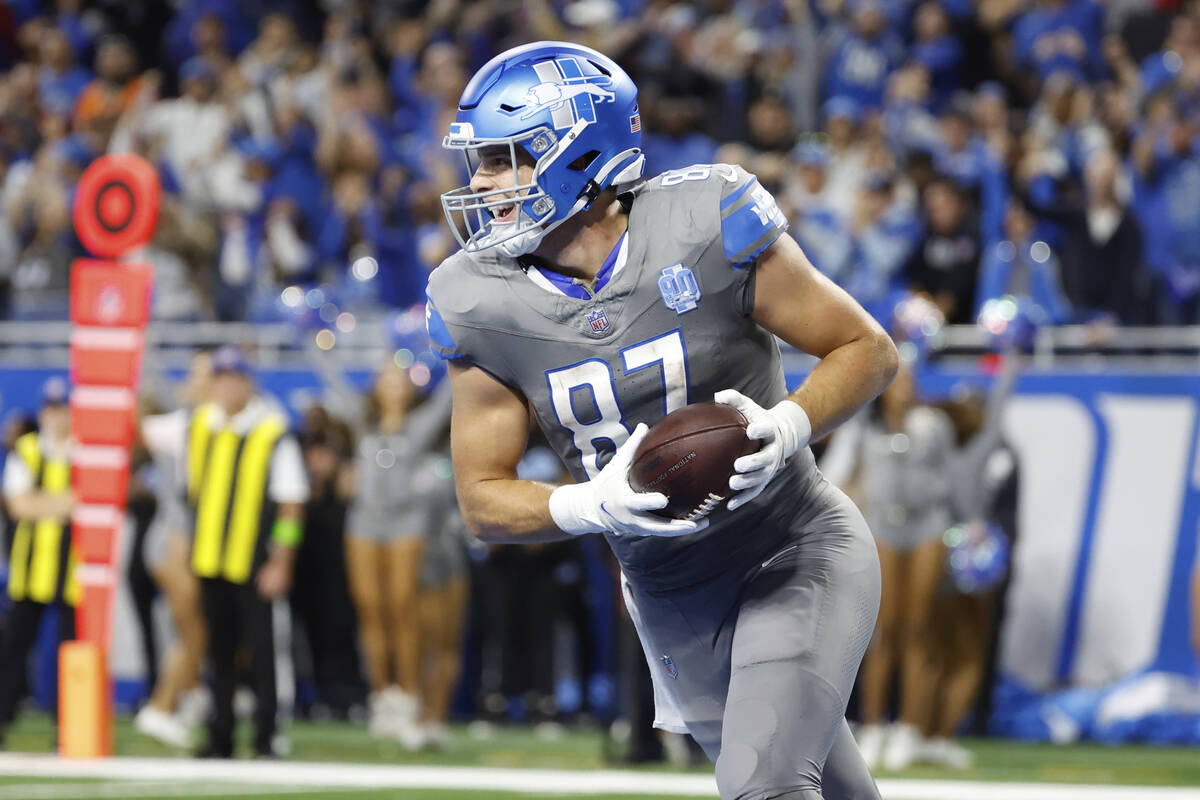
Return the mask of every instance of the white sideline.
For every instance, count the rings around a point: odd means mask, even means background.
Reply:
[[[83,782],[49,782],[0,785],[0,800],[99,800],[103,798],[115,800],[133,800],[144,797],[167,797],[196,798],[256,795],[276,795],[283,792],[290,794],[328,792],[329,788],[316,786],[283,786],[271,784],[243,784],[220,781],[201,785],[191,783],[144,781],[131,781]]]
[[[504,791],[533,794],[646,794],[682,797],[716,797],[715,780],[709,775],[652,773],[614,770],[588,771],[459,767],[434,767],[302,762],[213,761],[169,758],[116,758],[92,760],[66,760],[43,754],[0,753],[0,775],[168,782],[178,787],[178,792],[163,791],[160,783],[158,792],[182,797],[212,794],[211,782],[224,783],[227,790],[264,786],[295,791],[299,786],[349,789],[412,788]],[[1013,783],[987,783],[957,780],[882,779],[878,782],[884,800],[1077,800],[1200,800],[1200,789],[1164,787]],[[40,796],[60,799],[104,796],[94,787],[56,786]],[[9,798],[4,786],[0,786],[0,798]],[[210,783],[204,787],[188,786],[189,782]]]

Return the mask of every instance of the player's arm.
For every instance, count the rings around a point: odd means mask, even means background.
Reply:
[[[449,364],[449,371],[453,399],[451,446],[460,508],[469,530],[481,540],[492,543],[534,543],[558,541],[574,535],[606,531],[639,535],[675,536],[695,532],[706,526],[708,521],[667,520],[649,513],[666,505],[668,499],[660,493],[636,493],[628,486],[628,470],[633,454],[648,428],[640,424],[595,478],[584,483],[556,486],[518,478],[517,465],[525,450],[530,428],[530,417],[525,399],[478,367]]]
[[[813,267],[797,243],[785,233],[764,251],[756,268],[752,317],[758,324],[797,349],[821,359],[805,381],[788,396],[806,412],[811,428],[811,440],[828,434],[886,388],[898,368],[898,355],[894,344],[886,332],[852,297]]]
[[[559,541],[570,537],[555,525],[549,509],[549,499],[554,486],[517,478],[517,465],[524,453],[530,429],[529,413],[524,399],[480,368],[450,362],[448,369],[453,398],[451,425],[451,446],[459,505],[468,529],[482,541],[494,543],[533,543]]]
[[[764,442],[757,452],[738,458],[728,486],[737,493],[727,504],[732,511],[756,498],[791,455],[814,439],[825,435],[882,391],[893,378],[899,362],[896,348],[887,333],[845,292],[816,270],[790,236],[782,232],[759,256],[755,272],[754,305],[750,315],[759,325],[798,349],[821,359],[807,379],[784,400],[767,410],[733,389],[716,393],[714,400],[737,407],[748,419],[747,436]]]

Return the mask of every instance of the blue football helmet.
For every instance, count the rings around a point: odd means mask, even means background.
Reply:
[[[644,166],[636,85],[615,62],[595,50],[572,43],[546,41],[520,46],[497,56],[478,71],[464,90],[456,118],[442,146],[464,153],[469,175],[474,175],[486,148],[491,155],[506,147],[514,185],[501,194],[496,191],[474,192],[468,185],[442,195],[442,204],[451,228],[465,251],[476,252],[495,247],[510,258],[534,251],[544,235],[589,205],[607,188],[640,179]],[[534,161],[532,182],[521,183],[517,174],[519,151]],[[495,215],[515,204],[515,210],[501,222]]]

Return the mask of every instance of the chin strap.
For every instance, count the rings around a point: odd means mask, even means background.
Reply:
[[[644,169],[645,159],[640,148],[630,148],[616,155],[599,171],[594,179],[589,180],[580,196],[587,196],[587,204],[585,208],[590,206],[606,187],[624,184],[640,178]]]
[[[535,250],[544,236],[555,229],[590,204],[585,195],[582,193],[568,213],[562,218],[544,226],[535,228],[499,243],[496,247],[501,253],[510,258],[516,258],[530,253]]]
[[[587,182],[570,210],[562,218],[513,237],[495,246],[507,258],[518,258],[535,250],[544,236],[581,211],[590,208],[606,187],[629,183],[641,177],[645,163],[644,155],[640,148],[630,148],[618,154],[607,162],[592,180]]]

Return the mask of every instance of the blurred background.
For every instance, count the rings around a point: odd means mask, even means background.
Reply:
[[[470,538],[450,501],[443,369],[428,351],[422,306],[428,273],[456,248],[437,198],[465,181],[458,160],[439,146],[467,77],[503,49],[537,39],[566,39],[598,48],[622,64],[639,86],[648,175],[710,161],[743,164],[776,196],[809,258],[892,330],[907,361],[897,387],[818,448],[822,466],[869,514],[884,557],[885,609],[849,712],[870,760],[885,770],[957,768],[984,775],[1026,752],[992,741],[1200,744],[1199,627],[1191,595],[1200,504],[1200,3],[1174,0],[574,0],[380,1],[324,0],[0,0],[0,405],[6,446],[36,426],[45,382],[67,371],[69,264],[84,254],[70,223],[73,194],[82,169],[104,153],[135,152],[156,166],[164,191],[155,239],[140,255],[156,272],[141,403],[148,418],[195,404],[212,378],[202,354],[227,344],[247,352],[256,388],[286,412],[300,443],[310,492],[290,596],[274,603],[276,670],[286,752],[314,758],[421,758],[433,748],[476,762],[501,745],[585,764],[698,759],[684,740],[655,734],[643,656],[615,588],[616,566],[598,537],[537,548],[487,547]],[[162,688],[180,648],[201,666],[205,640],[188,635],[187,601],[168,597],[186,577],[186,553],[164,542],[163,464],[148,441],[134,469],[111,662],[120,712],[119,752],[186,752],[202,742],[206,672]],[[55,680],[50,618],[18,692],[24,699],[5,742],[10,749],[49,749]],[[372,535],[356,522],[372,485],[405,497],[408,529]],[[531,478],[557,480],[561,465],[535,441],[522,468]],[[1150,782],[1200,782],[1184,751]],[[812,364],[791,352],[784,361],[793,386]],[[390,437],[405,435],[420,452],[398,460]],[[322,729],[350,732],[354,747],[333,748]],[[1086,781],[1089,772],[1074,761],[1057,774]],[[1057,756],[1041,748],[1029,774]]]

